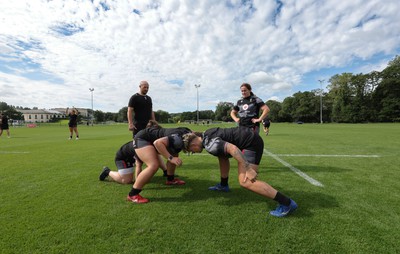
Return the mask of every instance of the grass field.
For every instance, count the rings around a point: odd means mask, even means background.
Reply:
[[[265,138],[265,154],[261,162],[259,179],[263,180],[294,199],[300,208],[288,218],[276,218],[269,216],[268,212],[276,207],[276,203],[239,187],[235,162],[231,162],[230,184],[232,191],[228,193],[214,193],[206,189],[219,181],[218,159],[205,153],[189,156],[182,154],[183,165],[176,173],[188,184],[176,187],[164,185],[165,179],[159,171],[142,192],[143,196],[150,199],[151,203],[139,205],[126,202],[125,198],[131,187],[111,182],[99,182],[98,177],[103,165],[115,169],[114,156],[118,148],[132,137],[126,125],[100,126],[79,126],[81,140],[68,140],[68,129],[66,125],[42,126],[35,128],[10,128],[12,138],[8,139],[3,135],[0,140],[0,253],[400,253],[400,170],[400,124],[272,124],[270,135]],[[205,126],[186,125],[195,130],[206,130]]]

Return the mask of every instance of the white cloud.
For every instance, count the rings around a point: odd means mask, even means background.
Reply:
[[[235,102],[240,96],[239,87],[242,82],[250,82],[256,94],[263,98],[274,98],[281,100],[299,89],[302,78],[308,73],[332,67],[342,68],[360,60],[367,62],[364,69],[381,68],[386,64],[381,60],[375,60],[377,55],[383,54],[386,61],[399,52],[400,38],[400,20],[397,16],[400,11],[400,3],[394,0],[382,1],[374,0],[360,1],[283,1],[282,5],[277,2],[256,0],[252,1],[195,1],[169,0],[165,1],[127,1],[64,1],[20,0],[3,2],[0,12],[2,23],[0,30],[0,75],[0,99],[12,105],[48,107],[69,106],[90,107],[90,96],[89,87],[94,87],[94,106],[101,110],[115,112],[127,105],[130,96],[137,91],[140,80],[148,80],[150,84],[149,95],[153,97],[154,107],[171,112],[192,111],[196,109],[196,90],[193,84],[200,84],[200,109],[214,109],[219,100]],[[179,85],[168,82],[179,79]]]

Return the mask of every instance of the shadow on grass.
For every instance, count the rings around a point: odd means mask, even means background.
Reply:
[[[152,202],[163,202],[167,203],[172,202],[181,202],[183,203],[215,200],[216,204],[230,207],[239,206],[244,206],[263,202],[267,205],[266,208],[271,210],[275,208],[277,204],[276,202],[272,200],[259,195],[241,187],[239,187],[237,183],[231,184],[235,186],[231,188],[231,192],[218,192],[208,190],[208,187],[217,184],[213,181],[196,179],[187,179],[183,177],[181,179],[186,180],[186,185],[182,186],[153,186],[147,190],[161,190],[165,191],[178,189],[181,188],[186,191],[179,197],[168,197],[168,194],[162,197],[149,197]],[[295,191],[287,191],[289,197],[293,198],[298,203],[299,208],[296,216],[303,217],[308,217],[313,216],[313,210],[327,209],[339,207],[339,204],[334,196],[319,192]],[[285,190],[282,191],[285,195]]]
[[[217,205],[231,207],[242,206],[248,208],[264,202],[266,211],[273,210],[277,206],[277,202],[259,195],[241,187],[237,181],[236,174],[232,174],[230,178],[230,192],[208,191],[208,187],[215,185],[218,181],[212,180],[206,180],[187,176],[187,172],[181,171],[178,177],[187,183],[181,186],[171,186],[165,185],[166,177],[163,177],[160,170],[152,179],[150,183],[146,185],[141,194],[145,197],[150,199],[151,203],[155,202],[167,204],[170,203],[186,203],[211,202]],[[299,207],[294,216],[299,217],[312,217],[316,211],[324,209],[338,208],[339,204],[334,196],[327,194],[317,190],[313,191],[294,190],[293,187],[285,186],[272,186],[282,193],[296,201]],[[122,185],[128,193],[131,185]],[[218,175],[220,170],[215,169]],[[107,182],[114,185],[117,183]],[[342,169],[334,169],[339,171]],[[195,170],[199,170],[197,167]]]

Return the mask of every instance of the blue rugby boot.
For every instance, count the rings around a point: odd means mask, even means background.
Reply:
[[[229,185],[225,186],[223,186],[219,183],[214,186],[209,187],[208,190],[217,191],[225,192],[229,192],[230,190]]]
[[[290,198],[290,202],[289,206],[280,205],[274,210],[270,211],[270,213],[272,216],[279,217],[284,217],[288,215],[293,212],[293,211],[297,209],[298,205],[297,206],[296,202],[291,199]]]

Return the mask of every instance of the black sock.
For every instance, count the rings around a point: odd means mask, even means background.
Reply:
[[[129,191],[129,196],[134,196],[139,194],[139,193],[143,190],[139,189],[132,188],[130,192]]]
[[[290,199],[278,191],[274,199],[272,199],[276,201],[280,204],[285,206],[289,206],[290,204]]]
[[[228,186],[228,178],[230,177],[223,178],[222,176],[221,179],[221,186]]]
[[[167,175],[167,180],[170,181],[174,180],[174,175]]]

